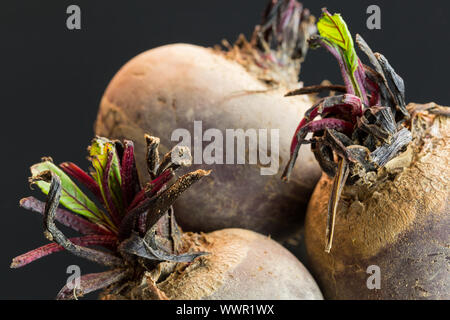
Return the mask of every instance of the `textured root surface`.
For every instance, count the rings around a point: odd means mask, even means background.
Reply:
[[[152,272],[147,272],[140,284],[131,285],[131,288],[114,295],[104,295],[103,298],[112,299],[120,298],[133,299],[215,299],[323,299],[320,291],[310,274],[297,259],[284,248],[271,239],[250,231],[239,229],[227,229],[207,234],[185,234],[186,243],[190,243],[190,250],[209,251],[209,255],[198,258],[193,263],[172,265],[167,263],[162,263]]]
[[[242,245],[256,240],[257,234],[251,233],[241,234],[240,230],[236,232],[217,232],[206,235],[191,234],[191,242],[205,251],[210,253],[209,256],[201,258],[187,266],[179,265],[178,269],[173,273],[164,281],[158,284],[158,287],[168,295],[172,299],[201,299],[212,295],[226,280],[227,271],[232,270],[246,258],[249,247]]]
[[[450,254],[450,211],[448,202],[450,179],[449,119],[445,117],[436,117],[429,114],[421,115],[413,129],[415,140],[408,151],[388,166],[390,173],[385,172],[387,179],[369,190],[355,187],[346,187],[338,209],[333,247],[330,254],[324,253],[326,212],[332,181],[325,175],[319,182],[309,204],[306,225],[306,239],[307,249],[314,271],[318,278],[326,297],[333,298],[372,299],[450,298],[450,270],[448,258]],[[381,269],[381,290],[368,290],[366,283],[368,276],[366,270],[369,265],[378,265]],[[426,122],[434,122],[430,127]]]

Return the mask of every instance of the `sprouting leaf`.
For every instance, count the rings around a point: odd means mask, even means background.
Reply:
[[[343,49],[347,64],[352,73],[354,73],[358,67],[358,60],[354,46],[353,40],[351,35],[348,29],[347,25],[343,19],[340,14],[334,14],[332,15],[324,8],[322,17],[318,20],[317,27],[321,36],[336,45]]]
[[[97,182],[100,187],[103,198],[106,206],[112,215],[117,214],[117,211],[122,211],[124,206],[122,197],[120,164],[114,143],[106,138],[96,137],[92,142],[89,150],[92,164],[95,170],[93,177]]]
[[[345,22],[339,14],[331,15],[324,7],[322,16],[319,20],[317,26],[323,42],[328,44],[328,50],[336,56],[332,51],[338,51],[340,58],[338,61],[343,60],[345,65],[339,64],[347,87],[351,84],[346,81],[350,77],[352,89],[349,93],[353,92],[367,104],[368,102],[364,85],[365,73],[361,63],[356,54],[352,37]],[[330,50],[330,48],[334,48],[334,50]]]
[[[49,170],[60,177],[62,186],[62,193],[60,203],[68,209],[74,212],[86,217],[92,221],[97,222],[103,218],[104,214],[77,186],[64,172],[50,161],[48,160],[34,165],[30,168],[32,175],[31,181],[35,184],[47,195],[49,191],[50,183],[40,180],[33,179],[42,173]]]

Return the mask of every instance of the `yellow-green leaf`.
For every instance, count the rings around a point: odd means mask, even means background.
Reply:
[[[111,212],[111,204],[108,199],[103,181],[108,161],[109,154],[113,155],[107,183],[107,188],[108,188],[115,206],[119,209],[123,209],[123,202],[121,188],[121,181],[120,164],[114,143],[106,138],[100,137],[96,137],[92,142],[89,150],[92,164],[95,170],[93,177],[97,182],[100,187],[105,204]]]
[[[64,207],[93,221],[98,222],[104,215],[102,211],[91,201],[65,173],[50,161],[44,161],[34,165],[30,168],[32,175],[32,179],[41,173],[49,170],[59,176],[61,180],[62,192],[60,202]],[[39,187],[43,193],[48,194],[50,186],[49,182],[39,181],[32,181]]]
[[[349,70],[353,73],[357,69],[358,65],[358,59],[356,54],[352,37],[348,29],[347,25],[343,19],[340,14],[335,14],[331,15],[328,11],[324,10],[322,15],[317,24],[317,27],[321,36],[326,39],[330,42],[338,46],[343,50]]]

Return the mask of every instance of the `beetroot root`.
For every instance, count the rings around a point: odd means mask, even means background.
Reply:
[[[271,239],[251,231],[240,229],[225,229],[207,234],[200,234],[188,233],[184,234],[185,241],[192,249],[209,252],[208,255],[198,258],[194,262],[173,264],[166,262],[161,263],[155,270],[146,273],[139,285],[131,283],[129,287],[122,286],[118,292],[115,288],[110,288],[103,293],[102,299],[170,299],[207,300],[274,299],[322,299],[322,295],[313,278],[301,263],[287,250]]]
[[[421,105],[410,104],[408,108],[412,113],[414,120],[411,130],[414,138],[407,151],[387,164],[384,179],[378,179],[373,188],[366,189],[356,186],[345,186],[338,208],[333,250],[329,253],[324,252],[327,208],[332,182],[325,174],[317,185],[309,204],[306,221],[306,245],[312,272],[316,277],[326,298],[335,299],[450,299],[449,251],[450,235],[450,215],[449,200],[450,169],[449,118],[432,114],[438,109],[435,104]],[[368,290],[367,281],[370,275],[366,273],[367,269],[371,264],[379,267],[381,276],[380,289]]]

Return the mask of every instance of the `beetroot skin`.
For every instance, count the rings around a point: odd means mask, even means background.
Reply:
[[[198,258],[192,263],[182,263],[176,264],[163,262],[152,271],[145,274],[141,282],[137,284],[133,283],[117,292],[112,289],[105,291],[102,295],[102,299],[153,299],[214,300],[259,300],[282,299],[296,300],[301,299],[312,300],[323,299],[320,290],[311,275],[301,263],[287,250],[271,239],[251,231],[240,229],[226,229],[206,234],[185,233],[183,241],[193,250],[209,252],[209,254]]]

